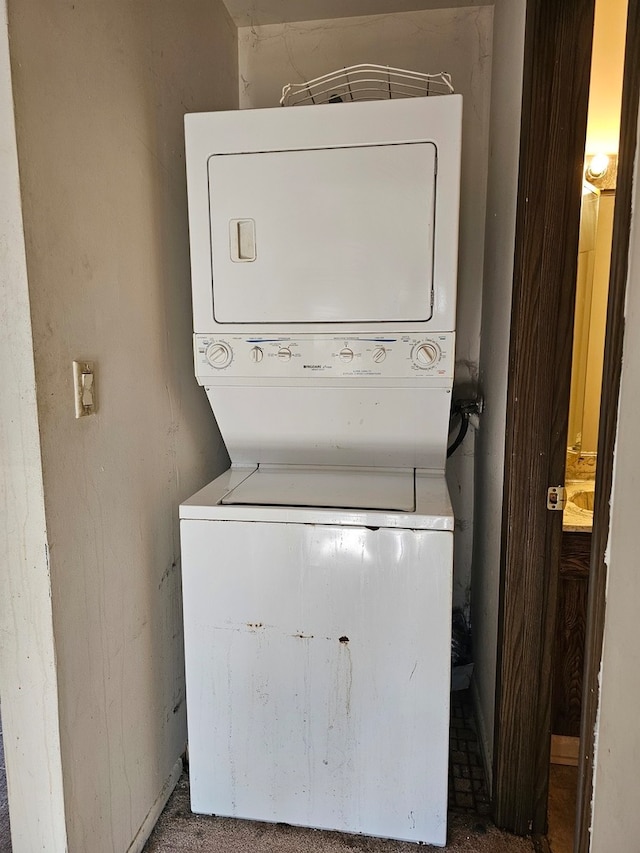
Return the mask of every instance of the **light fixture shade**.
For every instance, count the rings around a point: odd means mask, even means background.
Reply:
[[[586,155],[584,166],[584,176],[587,181],[601,190],[615,190],[617,174],[617,154],[607,154],[603,152],[599,152],[591,155]]]

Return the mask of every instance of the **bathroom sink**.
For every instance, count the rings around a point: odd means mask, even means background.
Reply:
[[[570,502],[581,509],[593,512],[594,506],[594,490],[592,489],[588,490],[586,489],[575,492],[570,498]]]

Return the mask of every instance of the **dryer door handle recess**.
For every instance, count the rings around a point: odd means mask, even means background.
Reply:
[[[231,262],[238,263],[252,262],[256,260],[256,252],[255,223],[253,219],[231,219],[229,225],[230,253]]]

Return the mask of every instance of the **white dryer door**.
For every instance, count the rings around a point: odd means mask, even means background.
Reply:
[[[217,323],[423,322],[430,319],[432,312],[436,149],[432,142],[323,149],[212,155],[209,160],[209,178],[214,316]]]

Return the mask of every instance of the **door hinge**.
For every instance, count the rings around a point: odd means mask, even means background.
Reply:
[[[566,498],[566,491],[564,486],[558,485],[560,486],[552,486],[547,489],[547,509],[552,510],[560,510],[564,509]]]

